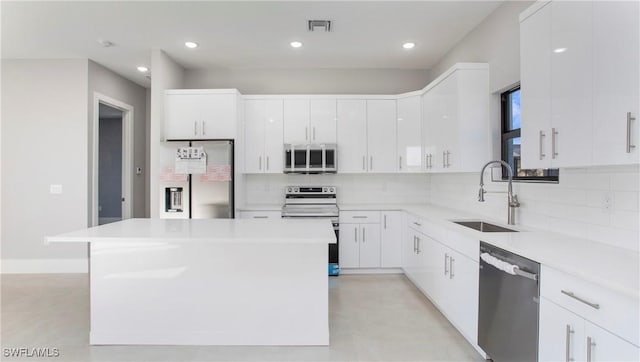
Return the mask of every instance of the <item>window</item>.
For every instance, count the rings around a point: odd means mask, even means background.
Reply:
[[[502,160],[510,164],[514,172],[513,180],[550,181],[558,181],[559,169],[521,169],[521,128],[520,105],[520,86],[505,92],[501,94],[502,140]],[[503,171],[503,180],[509,179],[505,168]]]

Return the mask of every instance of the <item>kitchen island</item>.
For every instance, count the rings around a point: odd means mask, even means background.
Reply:
[[[173,220],[155,219],[131,219],[119,222],[48,237],[46,243],[71,242],[89,242],[91,345],[123,344],[184,345],[329,345],[328,307],[327,244],[336,242],[331,222],[327,220],[302,220],[282,219],[268,220],[234,219]]]

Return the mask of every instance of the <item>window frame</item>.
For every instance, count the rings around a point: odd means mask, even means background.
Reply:
[[[500,93],[501,137],[501,160],[502,160],[508,163],[508,153],[509,149],[508,144],[509,140],[521,137],[521,128],[509,130],[511,122],[511,105],[509,101],[511,93],[522,90],[520,84]],[[515,174],[513,176],[513,181],[532,182],[538,182],[559,183],[559,171],[557,175],[535,176],[518,176]],[[506,167],[502,166],[502,171],[501,180],[506,181],[508,180],[508,174],[506,171]],[[512,165],[514,173],[516,173],[517,173],[516,165]],[[553,170],[557,169],[545,169],[545,171]],[[519,127],[523,127],[521,123]]]

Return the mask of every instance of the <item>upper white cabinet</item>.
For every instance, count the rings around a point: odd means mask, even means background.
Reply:
[[[597,165],[604,164],[617,164],[638,163],[640,159],[640,83],[640,28],[639,24],[640,3],[636,1],[595,1],[593,5],[593,43],[594,53],[593,66],[594,88],[593,102],[594,138],[593,163]]]
[[[398,168],[398,159],[396,156],[396,100],[367,100],[367,129],[368,171],[377,173],[384,172],[395,172]]]
[[[367,154],[367,105],[365,100],[337,100],[337,134],[338,156],[338,173],[345,173],[366,172],[367,168],[367,164],[366,160]]]
[[[521,16],[522,161],[523,168],[567,167],[612,164],[637,163],[639,150],[633,146],[638,142],[640,133],[637,120],[639,105],[639,61],[640,39],[638,2],[576,2],[554,1],[544,4],[535,4]]]
[[[298,144],[311,143],[336,143],[336,99],[284,99],[284,143]]]
[[[486,64],[474,64],[466,67],[454,67],[433,82],[431,86],[423,96],[424,155],[426,172],[477,172],[490,157],[489,142],[490,138],[489,129],[489,89],[488,68]]]
[[[215,139],[236,139],[239,98],[239,93],[235,90],[167,90],[165,94],[165,120],[164,139],[169,140]]]
[[[398,171],[403,172],[418,172],[423,171],[422,127],[422,109],[421,98],[418,94],[414,96],[399,98],[397,101],[397,143],[398,165]]]
[[[263,100],[251,99],[245,102],[245,166],[245,173],[283,173],[283,101],[276,99]]]

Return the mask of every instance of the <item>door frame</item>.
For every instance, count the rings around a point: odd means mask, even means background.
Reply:
[[[92,167],[91,226],[97,226],[99,213],[99,180],[98,176],[99,164],[99,105],[103,104],[113,108],[119,109],[123,112],[122,119],[122,196],[125,200],[122,203],[122,220],[132,218],[133,210],[132,196],[133,184],[132,172],[133,168],[133,123],[134,107],[121,101],[112,98],[98,92],[94,92],[93,101],[93,131],[92,139],[93,143],[91,151]]]

